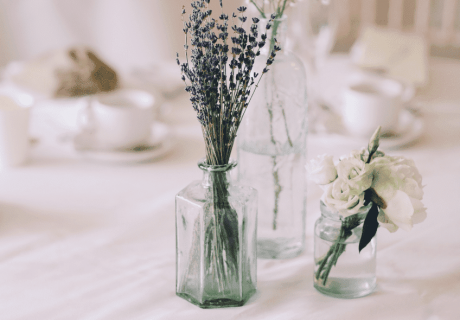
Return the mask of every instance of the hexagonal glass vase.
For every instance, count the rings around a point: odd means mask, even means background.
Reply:
[[[314,246],[315,271],[314,276],[314,287],[323,294],[339,298],[358,298],[369,294],[373,292],[376,286],[376,237],[373,238],[368,245],[359,252],[359,243],[361,236],[363,223],[367,213],[371,209],[372,203],[360,210],[357,214],[344,218],[337,213],[332,211],[321,201],[320,203],[321,217],[317,220],[315,225]]]
[[[176,295],[202,308],[215,308],[241,306],[256,292],[256,260],[257,191],[251,187],[235,185],[231,179],[231,172],[237,162],[231,161],[228,165],[216,166],[207,165],[203,160],[198,166],[203,172],[203,179],[199,181],[194,181],[176,195]]]

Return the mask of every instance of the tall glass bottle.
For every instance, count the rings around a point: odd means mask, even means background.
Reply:
[[[267,36],[267,44],[262,52],[267,58],[276,40],[282,49],[277,53],[274,63],[268,67],[271,71],[264,75],[240,125],[238,137],[238,147],[239,177],[240,181],[257,189],[259,193],[257,254],[259,258],[290,258],[299,255],[304,248],[305,228],[305,206],[306,198],[304,165],[305,161],[307,125],[307,102],[305,69],[301,61],[293,54],[283,49],[285,46],[287,22],[285,17],[275,20]],[[259,30],[264,30],[268,20],[261,20]],[[256,65],[255,70],[260,73],[264,66]],[[266,59],[258,59],[260,63],[265,63]]]
[[[238,306],[242,305],[256,292],[256,234],[257,212],[257,191],[251,187],[236,185],[232,183],[230,173],[237,163],[233,161],[226,165],[215,166],[207,165],[203,160],[198,166],[203,172],[203,179],[199,181],[194,181],[176,195],[176,294],[190,302],[202,308],[216,308]]]

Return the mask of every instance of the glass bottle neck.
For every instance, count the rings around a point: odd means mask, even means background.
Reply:
[[[206,164],[206,160],[204,159],[198,163],[199,168],[203,171],[202,185],[205,187],[209,187],[213,185],[217,181],[228,183],[232,181],[232,174],[231,176],[232,170],[237,166],[237,162],[231,159],[228,164],[224,165],[210,165]]]

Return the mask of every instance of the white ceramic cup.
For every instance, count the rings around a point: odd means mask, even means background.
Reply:
[[[151,134],[151,128],[153,120],[153,114],[154,97],[149,93],[144,91],[131,89],[121,89],[108,93],[100,94],[94,97],[89,104],[87,109],[81,114],[80,121],[80,127],[85,131],[91,133],[98,147],[103,148],[129,148],[146,142],[149,138]]]
[[[400,113],[404,103],[408,98],[404,86],[396,80],[374,77],[372,78],[365,78],[352,82],[344,89],[342,113],[343,124],[350,134],[358,136],[370,137],[379,125],[382,127],[382,134],[394,132],[398,129]]]
[[[10,97],[0,95],[0,166],[1,168],[18,166],[24,164],[28,159],[30,143],[29,140],[29,108],[20,106]]]

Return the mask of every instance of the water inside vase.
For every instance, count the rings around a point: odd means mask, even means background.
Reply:
[[[359,238],[355,238],[351,241],[344,242],[346,246],[345,252],[340,255],[336,265],[332,268],[325,285],[322,279],[317,279],[314,276],[314,285],[317,290],[330,296],[341,298],[355,298],[364,296],[373,292],[376,286],[376,276],[375,271],[376,267],[375,250],[375,239],[359,253]],[[317,262],[321,257],[325,255],[334,242],[320,237],[316,236],[315,245],[315,261]],[[319,266],[316,265],[315,274]]]
[[[304,154],[294,152],[283,154],[255,153],[253,148],[250,152],[243,147],[239,151],[239,161],[245,165],[240,173],[240,178],[244,183],[257,189],[259,193],[257,256],[261,258],[271,259],[276,258],[293,258],[302,252],[304,245],[305,206],[304,181]]]

